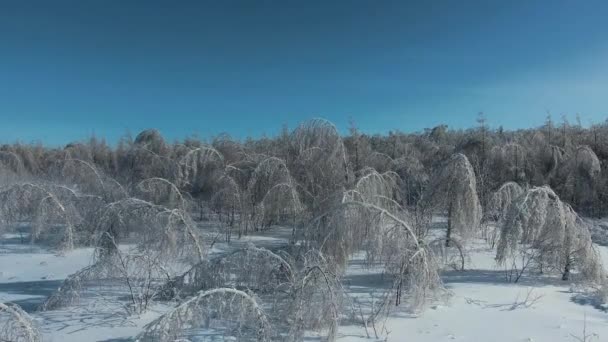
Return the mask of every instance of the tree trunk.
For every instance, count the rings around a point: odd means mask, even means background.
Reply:
[[[565,281],[569,280],[570,271],[571,265],[571,261],[569,257],[568,256],[562,277],[562,280]]]
[[[452,209],[452,205],[451,202],[448,208],[447,228],[446,236],[445,247],[450,247],[451,235],[452,231],[451,218]]]

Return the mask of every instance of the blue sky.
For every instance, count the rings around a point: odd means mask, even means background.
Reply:
[[[85,138],[93,133],[112,142],[127,131],[135,134],[142,129],[155,126],[170,140],[196,134],[204,138],[224,131],[238,138],[278,133],[284,123],[291,128],[311,117],[326,117],[346,132],[350,117],[367,133],[382,133],[391,130],[415,131],[442,123],[459,128],[473,126],[478,112],[483,111],[493,127],[517,128],[541,125],[548,110],[558,122],[564,113],[573,121],[578,112],[584,124],[606,120],[608,113],[608,2],[604,1],[384,1],[293,1],[289,0],[163,1],[101,0],[91,1],[9,1],[0,1],[0,142],[41,140],[54,146]]]

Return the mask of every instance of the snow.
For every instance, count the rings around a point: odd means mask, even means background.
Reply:
[[[596,342],[608,338],[608,313],[601,308],[596,308],[586,301],[582,295],[571,289],[571,284],[555,278],[524,278],[517,284],[505,282],[503,270],[496,268],[493,258],[495,254],[486,247],[484,241],[478,240],[470,248],[466,271],[447,271],[442,273],[442,278],[449,293],[446,299],[441,299],[431,304],[417,315],[397,312],[386,320],[377,324],[377,329],[388,331],[378,340],[401,341],[405,339],[416,342],[455,341],[492,341],[496,342],[529,341],[577,341],[573,336],[582,337],[585,324],[588,334],[597,334]],[[365,332],[361,326],[350,325],[341,327],[339,341],[358,341],[367,340]],[[596,246],[603,258],[604,264],[608,266],[608,247]],[[361,274],[360,268],[356,265],[349,268],[348,274]],[[530,292],[529,306],[515,306],[514,303],[522,303],[525,299]]]
[[[441,273],[447,293],[416,314],[397,311],[387,319],[376,324],[381,337],[377,340],[422,342],[439,341],[493,341],[497,342],[526,341],[576,341],[575,336],[581,337],[585,326],[588,334],[598,334],[592,341],[608,340],[608,314],[603,307],[598,306],[576,291],[573,286],[554,277],[523,277],[519,284],[506,283],[502,269],[496,267],[494,260],[495,253],[481,240],[477,240],[468,246],[468,258],[465,271],[447,270]],[[142,330],[143,326],[161,315],[170,308],[165,304],[155,304],[151,310],[139,316],[127,316],[124,312],[123,303],[99,300],[92,304],[45,312],[35,312],[35,308],[60,285],[67,276],[90,264],[93,249],[80,248],[59,256],[41,247],[20,242],[19,236],[5,235],[0,242],[0,301],[15,302],[31,314],[39,326],[47,342],[94,341],[129,341]],[[251,243],[268,248],[273,248],[287,243],[291,230],[282,228],[261,234],[245,237],[239,241],[234,235],[232,243],[217,241],[211,253],[224,253]],[[344,282],[351,297],[364,298],[376,290],[377,271],[365,269],[356,259],[349,266]],[[339,330],[338,341],[369,341],[362,326],[345,318]],[[608,265],[608,247],[597,246],[605,265]],[[529,300],[524,304],[527,295]]]

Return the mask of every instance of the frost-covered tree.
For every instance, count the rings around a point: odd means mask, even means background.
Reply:
[[[246,200],[244,192],[234,178],[226,174],[218,180],[216,191],[211,200],[213,208],[218,217],[218,221],[224,226],[225,231],[226,241],[230,241],[233,230],[238,227],[239,238],[243,232],[243,225],[242,218],[246,215],[245,208],[245,202]]]
[[[529,164],[528,151],[518,143],[511,142],[503,145],[498,145],[492,148],[490,152],[490,166],[493,171],[495,177],[500,184],[510,181],[521,183],[526,181],[529,175]]]
[[[124,179],[122,179],[125,184],[136,183],[144,179],[156,177],[168,179],[172,181],[178,177],[178,171],[177,164],[169,156],[170,151],[169,147],[158,130],[153,129],[145,130],[138,134],[134,141],[128,140],[119,145],[120,152],[118,160],[118,166]]]
[[[561,185],[563,189],[563,197],[568,198],[573,205],[579,206],[591,213],[591,206],[596,194],[596,184],[601,172],[601,165],[599,159],[591,148],[587,146],[580,146],[574,151],[566,162],[566,167],[562,170],[566,173],[564,183]]]
[[[135,187],[135,193],[138,198],[172,209],[186,209],[187,207],[186,201],[177,186],[168,180],[161,178],[150,178],[140,181]]]
[[[349,130],[351,136],[345,137],[344,142],[345,147],[347,150],[347,154],[351,169],[356,172],[364,167],[364,162],[369,154],[371,153],[371,149],[369,141],[369,137],[359,131],[354,122],[351,121],[351,124]]]
[[[367,157],[364,162],[366,166],[374,169],[381,173],[389,171],[394,163],[394,160],[388,155],[383,153],[377,152],[371,152]]]
[[[136,341],[155,341],[164,342],[173,341],[187,337],[189,332],[199,329],[216,329],[222,331],[224,336],[230,336],[241,341],[270,341],[275,334],[264,311],[253,294],[231,288],[218,288],[201,292],[147,325],[142,333],[136,337]]]
[[[376,173],[370,172],[368,176],[360,180],[356,189],[346,192],[343,201],[340,205],[313,219],[306,228],[304,240],[318,249],[340,270],[344,268],[349,258],[356,253],[363,252],[368,265],[382,268],[392,283],[385,304],[391,301],[398,306],[406,297],[408,303],[416,306],[424,302],[427,297],[432,296],[442,285],[437,273],[437,266],[432,253],[416,233],[416,229],[410,224],[407,213],[390,196],[390,183]]]
[[[114,292],[123,293],[130,299],[126,309],[130,313],[140,313],[148,309],[153,301],[159,296],[164,284],[185,267],[202,262],[206,256],[194,223],[185,212],[179,209],[171,209],[138,199],[131,198],[108,204],[97,219],[94,234],[95,255],[92,265],[67,278],[61,286],[41,307],[46,310],[73,304],[79,300],[83,292],[94,286],[104,283],[119,286]],[[129,244],[120,245],[123,241]]]
[[[57,184],[64,184],[73,189],[79,193],[99,196],[103,198],[106,203],[116,201],[128,197],[127,192],[122,185],[112,178],[105,175],[92,163],[79,159],[70,159],[56,160],[52,177]]]
[[[8,304],[0,303],[0,341],[15,342],[38,342],[42,341],[42,337],[37,328],[32,318],[16,304]]]
[[[187,187],[191,193],[196,196],[200,194],[200,196],[207,197],[211,195],[215,182],[223,173],[225,165],[223,157],[215,148],[203,146],[192,150],[182,157],[179,163],[180,169],[180,183]]]
[[[563,203],[555,193],[547,186],[530,189],[516,199],[510,207],[504,220],[497,252],[497,259],[499,263],[504,263],[513,258],[517,258],[523,252],[528,253],[528,260],[543,270],[548,269],[561,273],[563,280],[569,280],[572,270],[576,269],[582,279],[590,281],[599,281],[603,276],[603,271],[597,254],[593,247],[589,231],[584,222],[569,205]]]
[[[137,249],[161,255],[188,256],[194,260],[203,260],[205,254],[194,223],[186,211],[178,209],[171,209],[142,200],[133,198],[123,200],[111,203],[106,206],[96,223],[95,234],[96,245],[105,253],[113,254],[117,245],[124,239],[133,238],[137,244]]]
[[[392,170],[399,175],[402,180],[402,191],[404,204],[411,206],[416,205],[420,199],[429,180],[429,176],[424,166],[416,156],[408,156],[396,159],[393,161]]]
[[[162,155],[166,153],[168,148],[166,143],[164,139],[159,131],[155,129],[146,129],[138,134],[133,143],[139,147],[144,148],[156,154]]]
[[[493,249],[499,236],[500,229],[511,205],[516,199],[524,193],[524,189],[520,185],[515,182],[507,182],[498,188],[495,192],[490,195],[488,202],[484,211],[483,224],[483,236]]]
[[[505,217],[510,206],[518,197],[524,193],[524,189],[518,184],[514,182],[506,182],[492,194],[487,205],[485,212],[484,212],[486,220],[490,220],[496,222],[502,221]]]
[[[476,179],[474,171],[466,156],[462,154],[455,154],[441,167],[434,173],[427,188],[426,197],[426,201],[444,210],[447,210],[447,226],[445,242],[448,248],[454,236],[452,234],[458,234],[461,238],[465,240],[471,237],[478,230],[482,214],[482,208],[478,198],[476,184]]]
[[[299,194],[294,181],[291,176],[290,171],[284,161],[275,157],[270,157],[260,162],[255,169],[252,174],[247,187],[248,199],[248,206],[249,218],[247,224],[253,224],[254,227],[267,227],[274,223],[286,222],[290,224],[294,224],[295,219],[303,210]]]
[[[288,162],[293,177],[300,186],[303,193],[302,201],[311,212],[321,213],[327,201],[338,201],[348,182],[350,173],[344,145],[342,139],[335,126],[328,121],[321,119],[314,119],[303,123],[293,132],[291,140],[291,151]]]
[[[20,156],[13,152],[9,151],[0,151],[0,186],[7,185],[16,181],[25,176],[26,176],[26,172],[25,167],[22,161]]]
[[[68,202],[61,202],[57,196],[42,185],[31,183],[22,183],[12,185],[0,191],[0,228],[11,229],[20,224],[26,224],[31,227],[30,231],[32,241],[45,240],[60,251],[64,251],[73,248],[75,237],[74,224],[78,219],[77,210]]]
[[[50,295],[38,308],[41,311],[54,310],[79,304],[83,294],[88,287],[92,287],[102,281],[113,277],[114,273],[110,263],[95,263],[82,269],[75,273],[68,276],[62,283],[59,288]]]
[[[342,293],[339,279],[332,267],[317,250],[303,251],[297,248],[289,251],[272,252],[266,249],[250,245],[244,248],[214,260],[206,260],[196,265],[182,275],[166,283],[162,292],[166,299],[189,297],[201,292],[224,287],[242,289],[244,288],[257,295],[257,303],[264,308],[271,326],[286,332],[280,340],[301,341],[305,331],[317,331],[327,336],[329,341],[335,339],[342,306]]]

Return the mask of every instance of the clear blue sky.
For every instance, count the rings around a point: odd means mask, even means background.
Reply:
[[[310,117],[325,117],[345,131],[351,116],[365,132],[414,131],[444,123],[456,128],[474,125],[477,112],[484,111],[491,125],[512,128],[536,126],[543,122],[548,109],[558,121],[564,112],[572,121],[579,112],[584,123],[605,121],[608,111],[608,1],[515,1],[357,1],[228,0],[202,1],[58,0],[50,1],[0,0],[0,142],[40,140],[50,144],[62,144],[95,134],[114,141],[128,129],[134,134],[147,127],[159,128],[169,140],[195,134],[204,137],[226,132],[236,137],[277,133],[284,123],[291,127]]]

